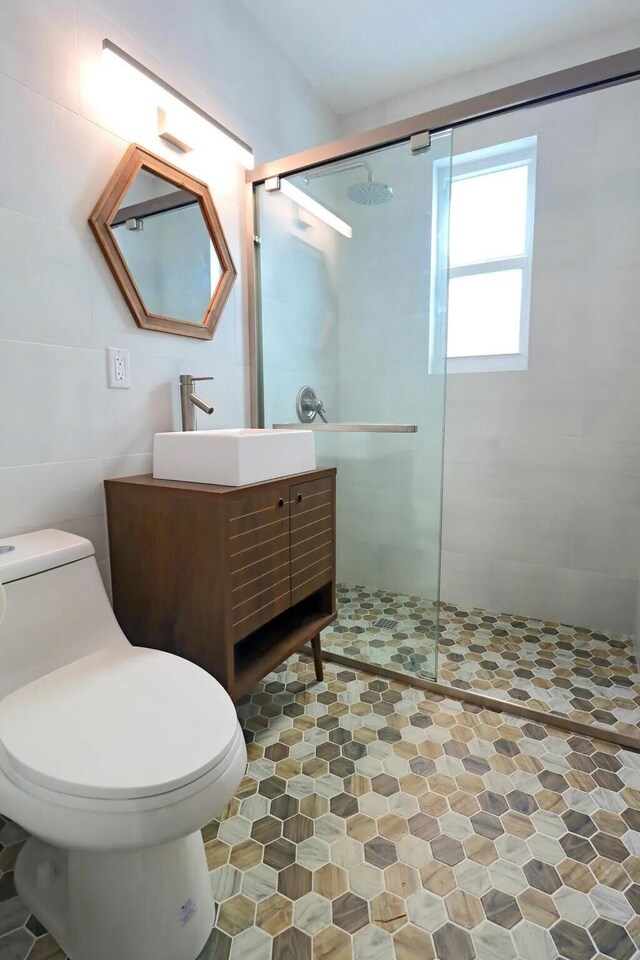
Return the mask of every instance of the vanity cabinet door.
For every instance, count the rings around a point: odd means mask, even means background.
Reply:
[[[226,507],[226,534],[229,568],[229,587],[227,603],[228,616],[231,623],[234,643],[241,639],[288,608],[291,602],[290,554],[289,532],[290,516],[289,487],[283,486],[253,493],[245,497],[231,500]]]
[[[291,603],[295,604],[334,579],[335,553],[334,485],[331,476],[316,480],[290,486],[291,505],[290,536],[291,542]]]

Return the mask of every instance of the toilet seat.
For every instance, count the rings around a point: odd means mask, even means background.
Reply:
[[[44,789],[69,798],[120,801],[160,797],[175,791],[180,796],[187,785],[205,783],[217,765],[225,766],[224,759],[237,746],[238,722],[233,704],[225,690],[212,676],[184,659],[160,651],[127,646],[105,649],[76,661],[18,689],[0,703],[0,766],[8,777],[39,793]]]

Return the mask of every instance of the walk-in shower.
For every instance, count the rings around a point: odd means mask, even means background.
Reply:
[[[503,91],[266,166],[252,174],[256,277],[254,418],[261,426],[305,424],[315,431],[319,463],[338,466],[338,620],[322,635],[325,654],[349,665],[359,664],[480,703],[488,697],[532,717],[545,715],[582,731],[589,724],[624,742],[638,738],[640,683],[633,640],[640,562],[640,424],[633,392],[640,356],[638,269],[640,265],[640,183],[636,158],[640,147],[640,85],[611,83],[613,77],[639,75],[640,55],[637,51],[535,81],[524,90]]]

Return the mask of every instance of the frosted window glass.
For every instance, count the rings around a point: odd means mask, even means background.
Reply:
[[[449,284],[447,356],[452,357],[488,356],[518,353],[520,348],[520,323],[523,273],[520,268],[451,278]]]
[[[451,266],[524,255],[526,244],[528,168],[525,164],[514,168],[453,180],[451,191],[449,253]]]

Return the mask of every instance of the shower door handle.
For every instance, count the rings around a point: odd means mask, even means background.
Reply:
[[[317,432],[327,432],[388,433],[415,433],[419,430],[416,424],[368,423],[314,423],[281,423],[273,424],[273,429],[310,430]]]

